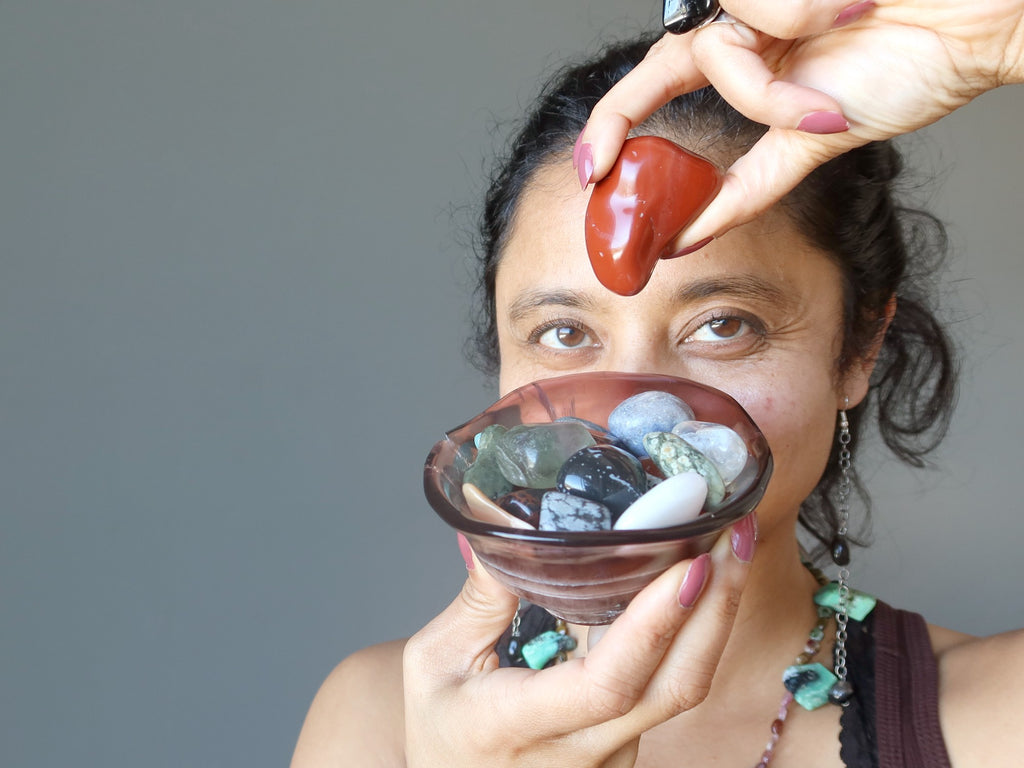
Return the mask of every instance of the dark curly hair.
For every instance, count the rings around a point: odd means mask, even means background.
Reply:
[[[836,373],[863,356],[880,333],[890,297],[897,297],[897,310],[885,334],[867,399],[848,413],[854,448],[865,417],[873,414],[884,442],[899,459],[917,467],[945,435],[955,400],[956,376],[951,343],[928,304],[929,282],[947,249],[943,225],[929,214],[898,204],[893,189],[902,168],[901,156],[891,142],[876,142],[854,150],[819,167],[783,200],[782,206],[806,238],[832,258],[843,274],[844,336]],[[488,376],[496,375],[499,366],[495,298],[495,274],[522,194],[538,169],[552,162],[565,162],[596,101],[641,60],[656,38],[648,35],[609,46],[593,59],[560,71],[548,82],[495,167],[480,218],[477,245],[477,325],[468,350],[473,363]],[[739,114],[710,87],[677,98],[657,112],[636,132],[664,134],[724,165],[750,148],[767,129]],[[799,523],[825,548],[830,544],[839,526],[839,517],[830,493],[839,480],[837,445],[818,486],[802,504]],[[854,476],[855,486],[867,508],[868,498]]]

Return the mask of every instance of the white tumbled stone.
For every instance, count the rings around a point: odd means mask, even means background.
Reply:
[[[671,527],[685,523],[697,518],[703,509],[708,489],[706,479],[696,472],[684,472],[669,477],[648,491],[623,512],[614,525],[615,530],[634,530]]]

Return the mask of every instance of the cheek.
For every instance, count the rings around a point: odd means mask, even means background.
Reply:
[[[734,395],[748,412],[765,435],[771,448],[774,462],[774,471],[766,496],[760,507],[762,514],[772,514],[771,509],[795,512],[816,486],[826,466],[830,453],[836,415],[833,389],[829,386],[810,389],[768,388]]]

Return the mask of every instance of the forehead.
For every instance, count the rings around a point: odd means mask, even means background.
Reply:
[[[615,301],[637,303],[672,289],[681,281],[731,275],[739,275],[795,289],[812,281],[820,290],[822,279],[838,286],[839,272],[830,258],[807,242],[794,223],[778,208],[773,208],[752,222],[733,229],[704,249],[688,256],[659,262],[649,285],[635,297],[620,297],[605,289],[593,274],[586,251],[584,220],[591,189],[581,190],[570,163],[566,161],[540,168],[521,198],[497,271],[498,307],[506,306],[522,291],[570,286]]]

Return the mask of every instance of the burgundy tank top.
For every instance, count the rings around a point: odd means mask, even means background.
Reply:
[[[847,768],[951,768],[939,721],[937,664],[931,645],[926,624],[920,615],[895,609],[880,601],[872,612],[862,623],[850,622],[847,648],[849,675],[857,694],[842,714],[841,755]]]

